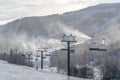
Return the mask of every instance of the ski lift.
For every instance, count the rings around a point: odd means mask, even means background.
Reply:
[[[94,42],[90,43],[89,46],[89,50],[98,51],[107,51],[105,43],[105,38],[103,38],[103,43],[99,45],[98,43]]]
[[[37,53],[36,57],[40,57],[39,53],[38,55]]]
[[[51,54],[45,54],[45,56],[51,56]]]

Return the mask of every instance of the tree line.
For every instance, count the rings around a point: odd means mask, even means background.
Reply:
[[[82,48],[78,46],[75,49],[76,52],[75,53],[71,53],[71,75],[74,76],[80,77],[87,78],[91,79],[94,78],[94,67],[100,68],[99,69],[99,70],[101,74],[101,79],[104,80],[111,80],[115,79],[116,80],[120,80],[120,45],[119,47],[120,43],[120,42],[115,42],[117,43],[112,43],[107,46],[107,51],[91,51],[90,52],[89,47],[85,47],[89,45],[87,44],[81,44]],[[51,64],[52,66],[56,66],[58,70],[59,73],[62,70],[65,74],[67,71],[67,53],[62,51],[56,51],[55,53],[59,56],[52,56],[51,60]]]
[[[4,53],[0,53],[0,59],[3,60],[8,61],[10,63],[19,65],[23,65],[31,67],[33,67],[33,63],[28,59],[27,55],[26,55],[23,53],[18,52],[17,49],[10,49],[10,52],[8,54]]]

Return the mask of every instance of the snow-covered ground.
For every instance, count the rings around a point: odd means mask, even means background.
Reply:
[[[87,79],[78,78],[72,77],[68,77],[64,75],[50,72],[39,71],[32,68],[27,67],[23,66],[21,66],[10,64],[4,61],[1,61],[0,59],[0,80],[89,80]]]

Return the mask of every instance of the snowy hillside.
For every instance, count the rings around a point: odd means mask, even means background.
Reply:
[[[66,13],[59,15],[58,14],[54,15],[45,16],[41,17],[26,17],[19,19],[16,20],[5,25],[2,25],[2,28],[4,29],[0,29],[1,32],[0,37],[0,49],[4,51],[8,50],[9,49],[12,47],[12,48],[16,48],[24,51],[26,50],[31,51],[29,50],[35,51],[37,47],[43,48],[46,47],[53,49],[54,48],[60,48],[61,44],[60,43],[60,36],[65,33],[66,34],[72,34],[76,36],[77,36],[77,38],[78,44],[79,44],[86,41],[86,40],[90,39],[90,36],[93,35],[99,34],[99,35],[96,36],[100,38],[100,39],[104,37],[108,40],[110,40],[107,42],[116,41],[120,39],[119,36],[118,38],[120,29],[119,30],[120,16],[119,12],[120,13],[119,9],[120,7],[120,3],[116,3],[112,4],[102,4],[95,6],[89,7],[85,9],[71,12]],[[114,33],[108,31],[115,31]],[[7,47],[8,49],[6,49],[6,45]],[[99,33],[103,33],[101,34]]]
[[[119,13],[120,3],[113,3],[115,4],[111,3],[113,4],[102,4],[95,6],[89,7],[85,9],[73,12],[71,12],[63,14],[63,19],[64,19],[63,23],[64,22],[68,25],[70,25],[75,28],[80,30],[82,32],[87,34],[88,35],[92,34],[93,33],[98,33],[100,31],[104,31],[106,29],[110,28],[109,26],[113,24],[117,23],[117,21],[119,22],[120,15]]]
[[[80,78],[70,77],[68,78],[67,76],[55,73],[46,72],[40,71],[38,71],[32,68],[30,68],[23,66],[19,66],[10,64],[4,61],[1,61],[0,59],[0,79],[3,80],[87,80],[89,79],[84,79]]]
[[[89,37],[77,30],[62,23],[58,22],[54,24],[55,23],[50,23],[50,26],[48,23],[47,27],[41,26],[41,22],[36,23],[36,22],[34,23],[35,20],[31,18],[29,19],[30,18],[25,18],[24,20],[24,18],[20,20],[16,20],[15,22],[12,22],[4,26],[5,27],[1,33],[0,39],[1,47],[0,45],[1,50],[6,51],[6,45],[8,49],[10,49],[12,45],[12,48],[16,48],[23,51],[33,51],[35,52],[39,46],[39,48],[44,48],[46,47],[50,49],[59,49],[62,45],[60,40],[60,36],[63,34],[69,34],[67,35],[74,34],[75,37],[76,35],[77,43],[79,44],[84,42],[89,39],[91,38]],[[32,20],[30,23],[29,21],[32,19]],[[43,23],[42,23],[42,24],[46,25]]]

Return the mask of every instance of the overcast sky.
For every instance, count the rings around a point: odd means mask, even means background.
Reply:
[[[120,0],[0,0],[0,24],[3,24],[14,19],[22,17],[31,16],[41,16],[53,14],[60,13],[69,12],[67,11],[72,11],[84,8],[90,6],[99,4],[104,3],[113,3],[120,2]]]

